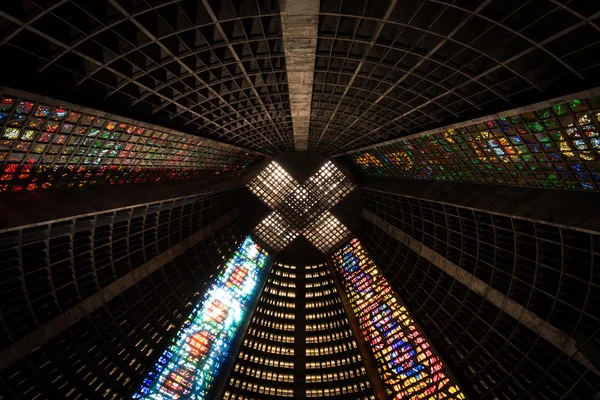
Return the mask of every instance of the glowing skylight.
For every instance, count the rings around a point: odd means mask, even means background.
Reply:
[[[279,251],[284,248],[299,235],[298,230],[294,228],[291,224],[276,211],[274,211],[258,224],[255,230],[255,236],[275,251]]]
[[[320,201],[329,206],[328,208],[332,207],[340,201],[353,190],[355,186],[347,178],[331,161],[327,161],[315,174],[311,176],[305,184],[310,192],[317,197]]]
[[[292,190],[299,186],[298,182],[290,175],[276,162],[271,162],[247,186],[250,191],[270,207],[274,208],[284,200]]]
[[[320,215],[303,233],[306,238],[310,242],[322,252],[326,253],[339,245],[350,237],[351,233],[339,220],[328,211],[326,211]]]
[[[300,184],[292,177],[277,163],[273,161],[253,180],[248,185],[249,190],[275,211],[270,215],[255,228],[255,235],[274,250],[278,251],[284,248],[302,232],[309,241],[323,252],[327,252],[340,243],[350,235],[349,230],[327,210],[332,207],[352,191],[355,187],[345,175],[330,161],[323,164],[304,184]]]

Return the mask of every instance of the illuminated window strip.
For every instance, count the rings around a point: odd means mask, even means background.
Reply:
[[[364,338],[371,348],[379,366],[379,373],[389,395],[397,399],[409,398],[416,399],[443,398],[447,396],[456,399],[466,399],[462,391],[446,372],[441,360],[435,353],[431,346],[416,326],[412,318],[393,290],[362,247],[358,239],[354,239],[333,254],[332,259],[335,266],[342,278],[344,289],[362,330]]]
[[[58,101],[40,103],[21,98],[2,96],[0,100],[0,192],[9,190],[16,191],[43,189],[54,187],[77,187],[107,183],[133,183],[202,178],[229,175],[254,163],[258,156],[232,146],[162,128],[158,130],[148,125],[121,117],[101,113],[93,114],[93,110],[86,109],[82,111],[62,107]]]
[[[269,263],[268,254],[257,246],[249,236],[242,244],[234,256],[226,263],[225,267],[193,310],[188,319],[171,344],[161,356],[153,369],[144,380],[138,392],[133,395],[133,399],[173,400],[184,398],[209,398],[215,379],[218,375],[222,364],[226,361],[230,347],[245,317],[245,311],[266,275]]]
[[[351,154],[352,161],[367,175],[460,182],[496,184],[576,190],[600,190],[600,96],[577,99],[528,112],[520,110],[504,112],[500,118],[472,124],[466,123],[456,128],[428,132]]]

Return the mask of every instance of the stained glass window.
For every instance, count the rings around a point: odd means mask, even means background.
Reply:
[[[0,191],[17,191],[43,189],[59,187],[80,187],[108,183],[112,184],[157,182],[177,180],[200,179],[235,175],[248,166],[257,162],[260,156],[232,146],[167,129],[145,124],[118,116],[111,115],[88,109],[84,112],[55,105],[46,105],[14,96],[0,96]]]
[[[485,121],[468,121],[456,127],[441,129],[413,135],[350,154],[353,161],[367,175],[377,176],[473,183],[480,183],[578,190],[600,190],[600,95],[537,108],[533,111],[525,112],[521,109],[504,112]]]
[[[243,321],[249,304],[258,291],[270,264],[270,256],[248,237],[241,245],[236,253],[227,263],[185,322],[171,344],[158,360],[153,369],[144,380],[138,392],[134,394],[133,399],[173,400],[178,399],[204,399],[209,397],[221,368],[229,353],[230,347]]]
[[[387,281],[366,253],[358,239],[354,239],[333,254],[332,259],[336,269],[341,275],[344,289],[361,329],[365,340],[369,345],[377,362],[379,373],[390,397],[395,399],[466,398],[457,384],[447,371],[443,363]]]

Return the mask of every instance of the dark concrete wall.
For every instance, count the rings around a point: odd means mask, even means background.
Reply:
[[[421,198],[438,202],[442,202],[494,212],[506,214],[584,229],[600,231],[600,213],[596,211],[600,205],[600,194],[577,191],[571,191],[547,189],[512,187],[492,185],[406,180],[391,180],[381,179],[366,183],[363,187],[376,190]]]

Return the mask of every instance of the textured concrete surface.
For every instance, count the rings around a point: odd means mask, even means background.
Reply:
[[[363,217],[387,233],[392,237],[473,291],[518,321],[523,325],[547,341],[558,349],[584,366],[599,375],[600,373],[588,359],[580,352],[575,339],[566,334],[502,293],[476,277],[409,235],[364,208],[362,212]]]
[[[0,370],[5,369],[36,348],[42,345],[77,323],[113,299],[179,256],[196,245],[214,232],[234,221],[240,213],[238,208],[223,216],[211,224],[204,227],[199,231],[119,279],[65,312],[24,337],[11,346],[0,351]]]
[[[316,54],[319,4],[319,0],[282,0],[280,4],[283,39],[286,60],[288,87],[294,135],[295,149],[299,151],[306,151],[308,147],[308,136],[310,123],[313,83]]]
[[[362,185],[361,187],[387,193],[391,193],[481,210],[546,222],[578,229],[600,232],[600,213],[589,211],[596,208],[600,201],[600,194],[588,192],[532,188],[479,184],[421,181],[404,179],[381,179]]]

